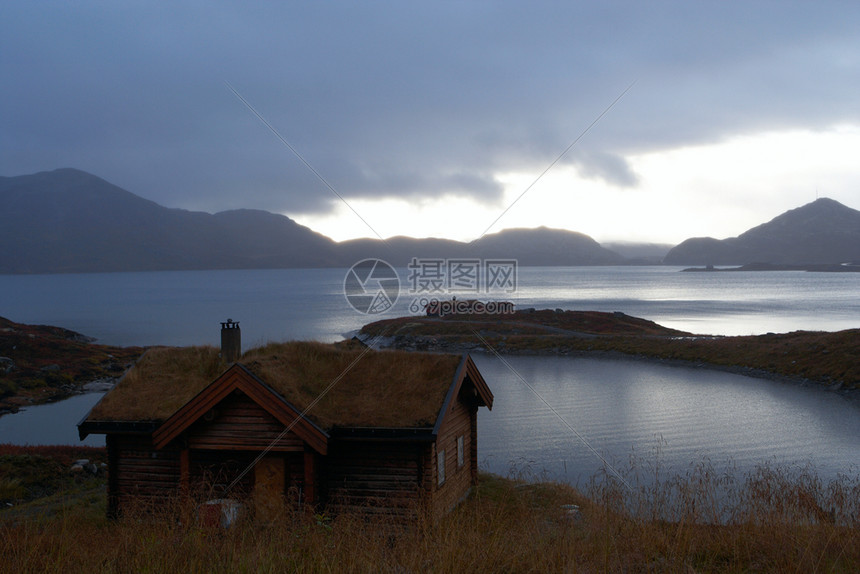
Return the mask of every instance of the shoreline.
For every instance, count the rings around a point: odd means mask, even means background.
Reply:
[[[860,346],[860,328],[833,332],[817,331],[794,331],[789,333],[740,336],[707,336],[673,330],[653,322],[619,313],[525,309],[508,315],[452,314],[441,317],[405,317],[382,320],[367,324],[359,331],[358,339],[364,341],[380,336],[379,347],[411,351],[489,353],[488,345],[501,355],[581,357],[615,360],[637,360],[666,365],[707,369],[835,392],[853,402],[860,402],[860,363],[857,359],[857,351]]]
[[[860,406],[860,388],[847,388],[841,383],[834,383],[796,376],[786,375],[762,369],[738,365],[722,365],[700,360],[696,361],[684,359],[667,358],[631,353],[615,350],[581,350],[577,349],[555,350],[517,349],[510,350],[502,348],[494,350],[501,356],[522,356],[580,358],[619,361],[635,361],[667,366],[694,369],[705,369],[820,390],[836,394],[853,404]],[[496,354],[480,345],[433,340],[400,335],[387,338],[377,348],[425,352],[454,353],[479,353],[490,356]]]
[[[109,385],[115,384],[145,349],[136,346],[122,347],[99,344],[91,337],[60,327],[45,325],[20,324],[0,316],[0,415],[13,414],[22,408],[43,404],[54,403],[88,392],[103,390]]]

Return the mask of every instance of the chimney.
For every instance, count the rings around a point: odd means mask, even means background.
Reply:
[[[225,322],[221,322],[221,357],[223,361],[229,364],[237,361],[241,354],[241,332],[238,322],[233,322],[231,318]]]

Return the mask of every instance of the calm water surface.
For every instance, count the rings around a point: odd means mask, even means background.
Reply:
[[[98,338],[101,343],[121,345],[181,345],[218,343],[218,322],[230,318],[241,322],[245,346],[288,339],[337,340],[371,320],[409,314],[409,305],[415,296],[409,294],[406,269],[398,270],[403,291],[394,308],[384,315],[364,316],[350,307],[343,294],[344,269],[291,269],[46,275],[0,275],[0,315],[17,322],[59,325]],[[683,330],[705,334],[742,335],[799,330],[838,330],[860,326],[860,273],[752,272],[712,273],[680,273],[676,267],[632,267],[519,268],[517,291],[509,296],[519,307],[558,308],[578,310],[619,311]]]
[[[79,441],[76,425],[93,406],[100,400],[104,393],[98,392],[75,396],[60,402],[21,409],[17,414],[0,416],[0,443],[43,445],[68,444],[94,446],[105,446],[104,435],[90,435],[83,441]]]
[[[495,394],[494,409],[479,414],[479,461],[486,469],[503,474],[513,470],[537,477],[544,476],[574,483],[586,481],[604,466],[598,455],[620,470],[628,468],[631,456],[678,471],[706,457],[719,467],[730,464],[743,472],[767,461],[795,467],[812,464],[822,477],[834,478],[840,473],[855,475],[860,471],[860,405],[836,394],[809,388],[704,369],[669,366],[634,360],[608,360],[555,357],[506,357],[509,366],[491,356],[479,355],[473,358]],[[541,396],[533,394],[526,382]],[[598,453],[593,453],[582,439]]]

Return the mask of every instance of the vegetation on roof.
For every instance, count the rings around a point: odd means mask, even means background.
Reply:
[[[243,355],[241,363],[296,407],[303,410],[321,395],[320,401],[307,413],[309,418],[324,428],[349,427],[411,428],[433,426],[461,360],[459,356],[438,354],[383,351],[343,350],[320,343],[279,343],[252,350]]]
[[[200,392],[227,368],[221,360],[218,348],[208,346],[196,346],[179,348],[161,347],[149,349],[116,386],[91,411],[86,420],[93,421],[163,421]]]
[[[460,356],[390,351],[374,351],[313,342],[270,343],[247,351],[238,362],[298,409],[303,410],[321,397],[306,415],[322,428],[345,427],[410,428],[433,426],[461,360]],[[152,348],[115,388],[87,416],[90,421],[164,421],[228,369],[214,347]]]

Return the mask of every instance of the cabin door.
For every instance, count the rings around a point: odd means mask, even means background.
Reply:
[[[254,471],[254,506],[257,519],[267,522],[273,521],[284,512],[285,508],[284,494],[285,490],[285,461],[283,455],[270,455],[262,458],[256,465]]]

